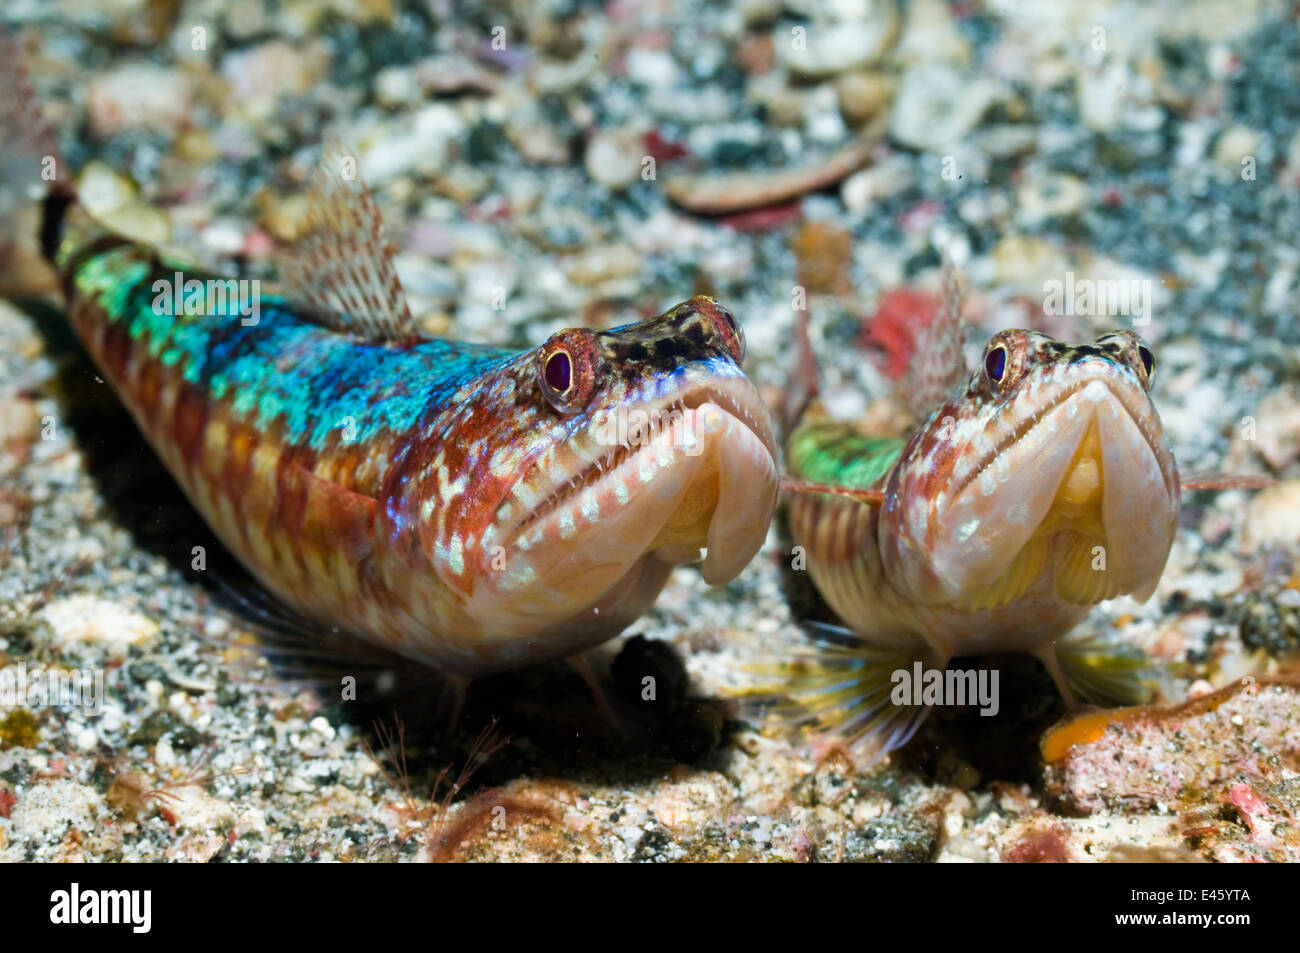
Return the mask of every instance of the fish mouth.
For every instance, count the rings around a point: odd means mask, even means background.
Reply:
[[[567,590],[575,603],[598,595],[615,576],[620,578],[643,557],[671,565],[696,561],[705,549],[701,570],[706,582],[717,585],[736,577],[762,546],[775,505],[778,485],[777,452],[768,411],[749,381],[738,374],[625,410],[616,408],[601,412],[575,450],[569,476],[538,489],[518,488],[511,494],[512,506],[530,496],[532,505],[502,534],[505,549],[526,558],[540,580],[545,573],[553,590]],[[543,478],[539,465],[524,480]]]
[[[994,609],[1023,595],[1031,589],[1074,605],[1089,605],[1127,592],[1144,601],[1155,589],[1172,545],[1179,502],[1177,470],[1146,392],[1108,373],[1085,370],[1036,412],[1010,424],[980,454],[975,464],[936,514],[927,540],[934,556],[924,578],[914,573],[911,583],[938,602],[969,610]]]
[[[1110,397],[1123,408],[1155,457],[1169,456],[1158,418],[1155,414],[1145,393],[1136,391],[1131,387],[1112,387],[1105,377],[1092,376],[1070,384],[1045,405],[1045,409],[1024,417],[978,456],[975,464],[953,491],[953,496],[959,496],[995,462],[1038,427],[1055,411],[1094,384],[1104,385]],[[1172,494],[1177,488],[1177,472],[1171,467],[1166,469],[1166,490]]]

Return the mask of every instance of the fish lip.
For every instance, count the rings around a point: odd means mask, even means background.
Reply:
[[[950,494],[952,498],[959,497],[1000,456],[1031,433],[1044,419],[1095,382],[1101,382],[1110,394],[1124,409],[1145,440],[1151,453],[1160,463],[1168,494],[1172,495],[1176,487],[1176,471],[1172,477],[1174,483],[1170,484],[1172,467],[1164,467],[1167,449],[1162,443],[1161,436],[1150,432],[1149,423],[1142,419],[1141,407],[1130,406],[1131,392],[1126,395],[1123,391],[1132,389],[1111,387],[1117,375],[1112,371],[1107,370],[1096,374],[1098,366],[1095,361],[1073,366],[1089,368],[1081,373],[1079,379],[1066,382],[1051,402],[1027,418],[993,448],[981,456],[965,477]],[[1155,416],[1155,411],[1145,391],[1133,384],[1151,409],[1151,416]]]
[[[1071,524],[1049,525],[1062,486],[1073,470],[1084,435],[1096,427],[1101,441],[1097,463],[1105,482],[1097,513],[1102,522],[1088,533],[1114,554],[1105,577],[1091,585],[1091,602],[1123,593],[1141,594],[1158,577],[1167,557],[1177,505],[1176,490],[1169,496],[1173,459],[1161,442],[1157,443],[1103,375],[1084,375],[1043,406],[1034,426],[1026,430],[1026,448],[994,463],[982,473],[994,481],[954,493],[945,517],[942,543],[935,543],[936,558],[951,594],[964,598],[1002,580],[1013,559],[1046,526],[1053,535]],[[1069,553],[1053,542],[1050,558],[1044,558],[1034,576],[1050,567],[1054,578],[1067,564],[1061,559]],[[966,542],[955,528],[960,525],[982,526],[987,518],[995,524],[976,541]],[[1063,589],[1051,588],[1059,598],[1076,602]],[[1143,415],[1155,426],[1157,419],[1148,412]],[[1087,603],[1083,589],[1074,595]],[[1064,537],[1067,547],[1075,537]]]
[[[670,397],[639,405],[635,408],[659,420],[677,410],[695,410],[707,403],[712,404],[750,431],[764,446],[776,467],[779,456],[769,411],[751,382],[742,374],[722,381],[698,384]],[[642,453],[653,451],[649,443],[615,445],[599,456],[589,460],[579,472],[553,488],[542,503],[513,520],[505,529],[503,539],[507,545],[514,543],[529,527],[576,499],[588,486]],[[505,506],[515,498],[511,492],[500,506]],[[532,470],[520,479],[526,481]],[[617,413],[617,407],[606,409]]]

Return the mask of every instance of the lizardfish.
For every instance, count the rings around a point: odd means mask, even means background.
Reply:
[[[746,353],[741,325],[713,298],[696,296],[650,319],[606,331],[571,327],[522,352],[420,333],[404,299],[376,204],[341,151],[326,150],[304,234],[282,265],[283,294],[249,293],[245,285],[188,267],[105,226],[86,210],[36,107],[13,43],[2,58],[16,105],[2,111],[9,167],[27,157],[22,175],[6,176],[7,209],[18,207],[14,189],[49,186],[39,227],[40,246],[57,271],[74,330],[165,465],[224,544],[273,595],[298,613],[425,664],[456,681],[549,659],[574,656],[616,635],[649,608],[675,565],[697,561],[708,584],[724,583],[740,573],[764,541],[778,492],[777,450],[768,411],[741,368]],[[42,155],[57,171],[53,183],[40,176]]]
[[[813,404],[788,434],[789,529],[814,584],[845,628],[820,626],[815,650],[788,667],[783,712],[822,749],[837,745],[867,762],[905,743],[930,710],[897,674],[942,670],[953,657],[998,652],[1026,652],[1040,659],[1071,708],[1083,697],[1093,701],[1131,701],[1150,687],[1149,666],[1134,650],[1115,644],[1064,638],[1099,601],[1127,594],[1143,602],[1154,593],[1174,541],[1182,490],[1178,470],[1150,394],[1157,366],[1150,345],[1130,330],[1115,330],[1087,343],[1065,343],[1031,330],[1004,330],[987,341],[979,366],[967,376],[961,355],[959,310],[951,301],[915,354],[906,396],[921,423],[904,436],[867,436]],[[1181,484],[1197,488],[1259,485],[1248,479],[1206,477]]]

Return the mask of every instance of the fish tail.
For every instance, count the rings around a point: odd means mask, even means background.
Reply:
[[[1089,703],[1109,707],[1148,703],[1165,687],[1166,673],[1139,649],[1102,634],[1083,637],[1061,638],[1052,649],[1056,665],[1047,665],[1067,703],[1076,699]]]
[[[0,25],[0,87],[7,91],[0,101],[0,140],[5,144],[0,156],[0,296],[18,298],[45,294],[57,288],[57,275],[52,263],[62,238],[65,216],[77,200],[70,169],[58,145],[56,135],[31,85],[23,42]]]
[[[741,716],[771,732],[795,739],[804,752],[819,760],[835,751],[847,752],[857,767],[865,767],[906,744],[928,716],[931,706],[910,703],[898,694],[896,672],[911,672],[916,661],[933,668],[937,659],[920,657],[915,650],[883,648],[868,644],[845,628],[819,623],[808,623],[811,646],[783,659],[745,666],[751,674],[775,680],[739,692]]]

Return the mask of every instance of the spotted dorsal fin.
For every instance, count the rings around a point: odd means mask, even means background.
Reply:
[[[794,333],[796,354],[795,365],[789,377],[779,410],[779,417],[784,435],[791,434],[819,393],[818,366],[810,339],[808,310],[804,308],[796,312]]]
[[[280,276],[288,298],[305,308],[318,323],[335,330],[380,342],[404,342],[417,337],[413,319],[394,266],[395,248],[386,231],[378,206],[359,174],[355,153],[349,152],[336,136],[328,138],[309,192],[309,209],[305,224],[294,243],[279,255]]]
[[[915,345],[904,378],[903,395],[910,410],[919,421],[925,419],[933,409],[945,400],[964,379],[967,373],[962,351],[963,337],[963,318],[960,285],[956,269],[947,253],[942,253],[943,298],[929,325],[917,325],[914,340]]]

